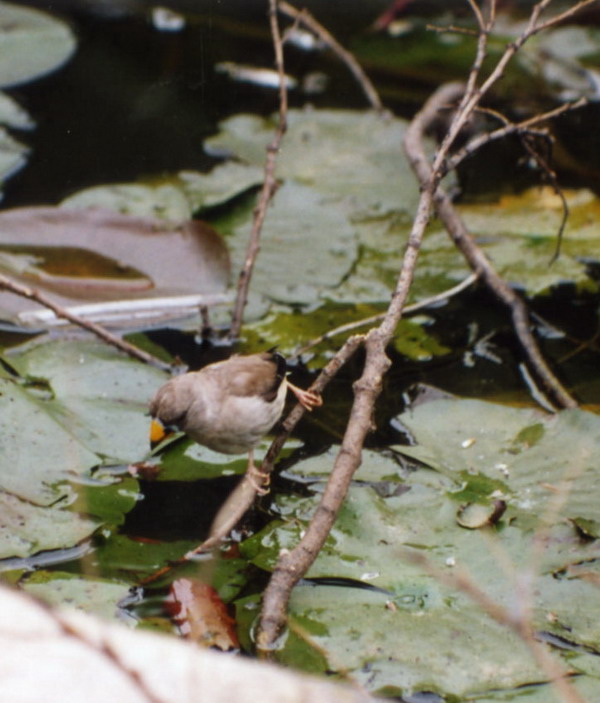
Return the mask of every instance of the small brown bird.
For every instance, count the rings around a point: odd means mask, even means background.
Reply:
[[[227,360],[211,364],[197,371],[172,378],[159,389],[150,404],[152,420],[150,439],[153,446],[162,441],[174,429],[182,431],[201,445],[225,454],[249,453],[248,468],[251,474],[257,471],[253,461],[253,450],[263,436],[268,433],[280,417],[284,407],[288,387],[308,411],[323,404],[320,395],[294,386],[286,378],[286,361],[280,353],[270,351],[246,356],[236,355]]]

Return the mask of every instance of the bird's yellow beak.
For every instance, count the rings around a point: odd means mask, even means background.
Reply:
[[[156,418],[152,418],[150,428],[150,447],[153,449],[166,439],[174,433],[167,428],[166,428],[160,420]]]

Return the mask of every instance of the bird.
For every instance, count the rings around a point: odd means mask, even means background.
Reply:
[[[310,411],[323,404],[319,393],[301,389],[288,381],[285,357],[274,350],[269,351],[250,355],[235,355],[226,360],[210,364],[199,370],[174,377],[159,388],[150,403],[151,426],[150,431],[151,446],[155,447],[174,431],[181,431],[199,444],[224,454],[248,453],[247,477],[260,479],[259,490],[267,478],[254,466],[254,448],[279,420],[284,408],[287,391],[293,392],[302,406]]]

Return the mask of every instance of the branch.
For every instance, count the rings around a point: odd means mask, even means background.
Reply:
[[[4,289],[22,297],[29,299],[53,311],[57,317],[65,319],[78,326],[91,332],[104,341],[124,352],[131,357],[163,370],[170,370],[170,365],[114,335],[100,325],[85,319],[65,309],[37,290],[21,285],[0,273],[0,289]]]
[[[504,126],[489,133],[482,134],[473,138],[463,147],[447,159],[445,168],[449,171],[456,169],[464,160],[472,155],[478,150],[489,143],[513,135],[520,135],[526,133],[531,133],[535,127],[569,111],[585,106],[589,101],[585,98],[581,98],[576,101],[564,104],[547,112],[536,115],[520,122],[514,123],[495,111],[491,114],[489,110],[484,111],[493,115],[504,122]],[[542,136],[541,132],[532,132],[537,135]]]
[[[445,190],[441,186],[436,189],[434,203],[435,209],[452,239],[472,268],[503,303],[509,307],[517,336],[530,364],[560,407],[576,407],[577,403],[554,375],[546,363],[530,330],[528,309],[520,298],[496,272],[487,257],[475,242],[455,208]],[[423,137],[428,124],[418,120],[415,128],[407,130],[405,137],[405,151],[422,187],[427,187],[436,173],[428,161],[423,143]]]
[[[369,332],[365,340],[366,356],[363,374],[354,384],[354,401],[342,443],[320,502],[303,537],[294,549],[280,556],[265,592],[257,639],[257,647],[264,652],[272,650],[286,623],[287,604],[293,588],[311,566],[327,538],[345,498],[353,476],[360,465],[364,440],[372,425],[372,417],[375,403],[381,391],[383,377],[391,362],[384,352],[400,319],[412,282],[418,254],[433,204],[433,195],[439,182],[439,175],[432,174],[431,180],[422,191],[418,209],[408,241],[403,263],[387,313],[380,325]],[[415,119],[424,124],[428,124],[437,116],[438,108],[462,94],[462,87],[452,83],[437,91]]]
[[[301,12],[284,0],[279,0],[278,5],[278,9],[287,16],[304,25],[318,36],[332,49],[347,66],[357,80],[369,102],[372,107],[379,111],[383,111],[383,105],[379,96],[374,86],[360,65],[351,53],[344,48],[305,8]]]
[[[247,475],[242,478],[240,482],[222,506],[214,520],[209,536],[203,543],[185,555],[184,560],[188,560],[199,554],[209,551],[219,544],[228,534],[252,505],[257,495],[257,487],[254,481],[248,480]],[[359,334],[350,338],[346,342],[322,370],[308,390],[321,394],[330,381],[334,378],[341,367],[353,356],[356,351],[364,342],[364,337]],[[273,441],[261,464],[260,473],[267,477],[267,482],[274,467],[274,463],[285,442],[306,411],[298,402],[283,423],[282,428]]]
[[[232,314],[232,321],[228,335],[230,340],[238,340],[243,320],[243,314],[247,301],[250,282],[256,258],[260,248],[260,238],[267,210],[271,201],[275,194],[278,186],[275,176],[276,161],[283,137],[287,129],[287,113],[288,107],[286,81],[284,67],[282,41],[276,13],[277,7],[277,0],[269,0],[269,14],[277,71],[279,75],[279,121],[272,140],[266,148],[267,153],[265,163],[263,184],[258,203],[254,213],[253,223],[244,263],[239,275],[236,298]]]
[[[362,327],[380,322],[385,318],[386,313],[382,313],[339,326],[310,341],[295,351],[295,356],[300,356],[312,348],[333,337]],[[404,316],[415,313],[441,301],[445,301],[463,291],[472,285],[478,278],[477,274],[472,273],[457,285],[436,295],[421,300],[404,308]]]

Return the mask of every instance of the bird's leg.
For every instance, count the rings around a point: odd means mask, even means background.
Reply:
[[[256,491],[260,495],[265,495],[269,493],[270,489],[270,474],[262,472],[254,463],[254,450],[250,449],[248,457],[248,463],[245,478]]]
[[[287,381],[287,386],[294,394],[297,398],[299,402],[306,410],[311,411],[315,408],[321,406],[323,402],[320,394],[316,392],[304,390]]]

